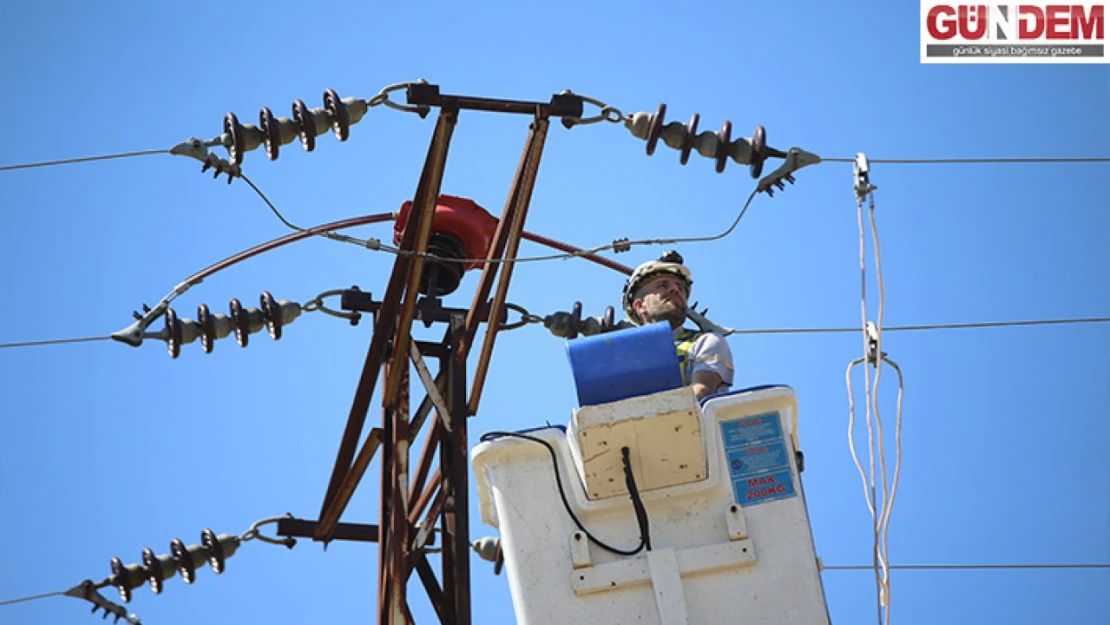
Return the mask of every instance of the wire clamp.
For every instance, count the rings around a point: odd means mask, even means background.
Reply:
[[[88,601],[93,604],[92,613],[95,614],[99,610],[104,610],[103,618],[106,619],[110,615],[115,617],[113,623],[118,622],[121,618],[131,625],[141,625],[141,620],[137,615],[128,613],[124,607],[109,600],[99,593],[97,589],[108,585],[108,579],[99,584],[95,584],[90,580],[86,579],[76,586],[66,591],[63,595]]]
[[[782,165],[759,181],[756,193],[765,192],[772,198],[775,190],[771,187],[777,187],[780,191],[785,189],[784,181],[793,184],[795,180],[792,174],[804,167],[821,162],[821,157],[796,147],[793,147],[787,152]]]
[[[871,184],[869,177],[870,169],[869,162],[864,153],[860,152],[856,156],[853,166],[855,183],[854,186],[855,192],[858,198],[865,197],[878,188]]]

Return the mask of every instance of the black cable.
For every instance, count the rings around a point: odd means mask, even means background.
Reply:
[[[626,446],[621,448],[622,454],[622,461],[624,469],[626,481],[626,486],[631,497],[641,534],[641,541],[647,551],[651,551],[650,529],[647,514],[638,491],[632,471],[630,461],[630,448]]]
[[[557,488],[564,507],[578,529],[584,533],[588,539],[601,548],[619,555],[630,556],[637,554],[646,547],[646,512],[644,518],[644,522],[641,526],[642,535],[640,545],[633,550],[624,550],[612,547],[593,536],[584,526],[574,513],[567,499],[560,476],[557,458],[553,447],[546,441],[526,434],[502,431],[492,431],[481,436],[480,441],[484,442],[501,437],[512,437],[531,441],[543,445],[551,456]],[[634,509],[638,506],[642,507],[642,503],[638,502],[638,492],[633,498]],[[630,474],[630,470],[626,464],[626,476]],[[639,507],[637,513],[638,519],[640,514]],[[630,496],[636,491],[630,490]]]

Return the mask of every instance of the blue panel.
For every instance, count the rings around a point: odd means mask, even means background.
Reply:
[[[735,502],[747,506],[796,496],[786,443],[779,414],[776,412],[747,418],[720,422],[721,438],[728,465],[729,476],[733,486]]]
[[[682,380],[672,330],[667,321],[568,341],[566,345],[580,407],[612,402],[682,387]]]

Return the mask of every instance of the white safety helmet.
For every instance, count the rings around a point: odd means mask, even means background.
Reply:
[[[663,254],[658,260],[649,261],[637,266],[624,286],[622,301],[623,308],[630,321],[637,325],[642,325],[642,320],[633,308],[633,302],[638,291],[649,279],[663,273],[671,274],[678,278],[684,285],[689,296],[693,282],[691,273],[687,267],[683,265],[683,257],[676,251],[670,251]]]

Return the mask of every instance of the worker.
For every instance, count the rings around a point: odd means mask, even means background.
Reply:
[[[671,251],[662,255],[659,259],[643,263],[634,270],[624,287],[622,302],[628,321],[622,321],[612,329],[620,329],[665,321],[671,325],[684,385],[691,386],[697,399],[730,390],[734,370],[731,351],[724,337],[717,333],[684,328],[692,282],[691,273],[678,252]],[[545,318],[545,326],[558,336],[568,336],[573,322],[570,313],[560,312]],[[582,334],[595,334],[601,331],[601,321],[595,317],[582,320],[579,330]]]

